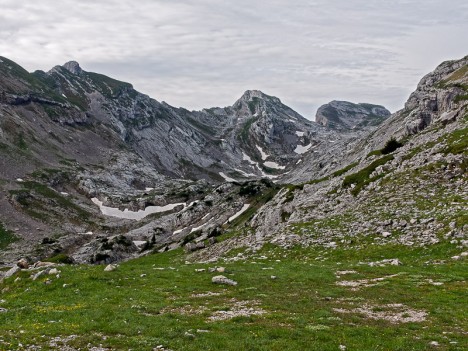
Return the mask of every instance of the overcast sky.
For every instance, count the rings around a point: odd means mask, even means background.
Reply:
[[[34,1],[0,0],[0,54],[11,59],[31,71],[38,69],[48,70],[55,65],[76,59],[85,70],[98,72],[132,83],[136,89],[160,101],[190,109],[231,105],[246,89],[258,89],[275,96],[307,118],[313,118],[317,107],[334,99],[382,104],[392,111],[400,109],[422,76],[432,70],[443,60],[460,58],[468,54],[468,0],[462,0],[267,0],[144,0],[132,1],[48,0]]]

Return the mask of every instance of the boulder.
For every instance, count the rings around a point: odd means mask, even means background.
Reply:
[[[110,272],[116,270],[118,266],[115,264],[110,264],[106,266],[104,270],[106,272]]]
[[[8,278],[11,277],[20,271],[21,271],[21,268],[17,266],[15,266],[13,267],[4,274],[4,278]]]
[[[217,275],[219,276],[214,276],[212,279],[212,283],[216,284],[227,285],[235,286],[238,284],[237,282],[226,277],[222,275]]]
[[[27,260],[25,258],[21,258],[17,263],[17,266],[22,269],[27,269],[29,268],[29,264]]]

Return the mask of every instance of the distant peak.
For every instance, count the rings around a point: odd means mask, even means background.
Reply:
[[[251,101],[255,99],[260,99],[265,101],[269,101],[279,103],[281,103],[280,99],[276,97],[268,95],[259,90],[246,90],[238,101],[239,102],[247,102]]]
[[[80,66],[78,62],[74,61],[69,61],[63,65],[63,69],[64,68],[73,74],[80,75],[83,71]]]
[[[241,99],[249,101],[256,97],[257,98],[266,99],[264,98],[270,97],[259,90],[246,90],[243,94],[241,98]]]

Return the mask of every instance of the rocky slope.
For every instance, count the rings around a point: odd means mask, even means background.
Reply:
[[[356,104],[344,101],[333,101],[320,107],[317,112],[315,118],[316,122],[331,129],[346,131],[365,128],[367,126],[376,126],[385,120],[392,113],[382,106],[362,103]]]
[[[377,129],[350,147],[337,162],[335,166],[313,181],[283,188],[273,199],[255,214],[238,236],[195,255],[194,259],[203,260],[216,258],[234,248],[245,247],[257,249],[270,242],[284,247],[317,245],[326,248],[359,247],[370,240],[377,244],[401,244],[411,246],[425,246],[445,242],[453,245],[462,251],[468,244],[468,202],[467,155],[468,145],[468,84],[468,56],[458,61],[444,62],[433,72],[423,78],[403,109],[394,114]]]

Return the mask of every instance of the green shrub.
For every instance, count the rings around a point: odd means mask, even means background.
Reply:
[[[289,218],[291,215],[292,214],[288,212],[283,210],[281,213],[282,222],[286,222]]]
[[[381,149],[381,153],[385,155],[392,153],[394,151],[404,145],[398,141],[394,138],[391,138],[391,139],[387,141],[383,149]]]

